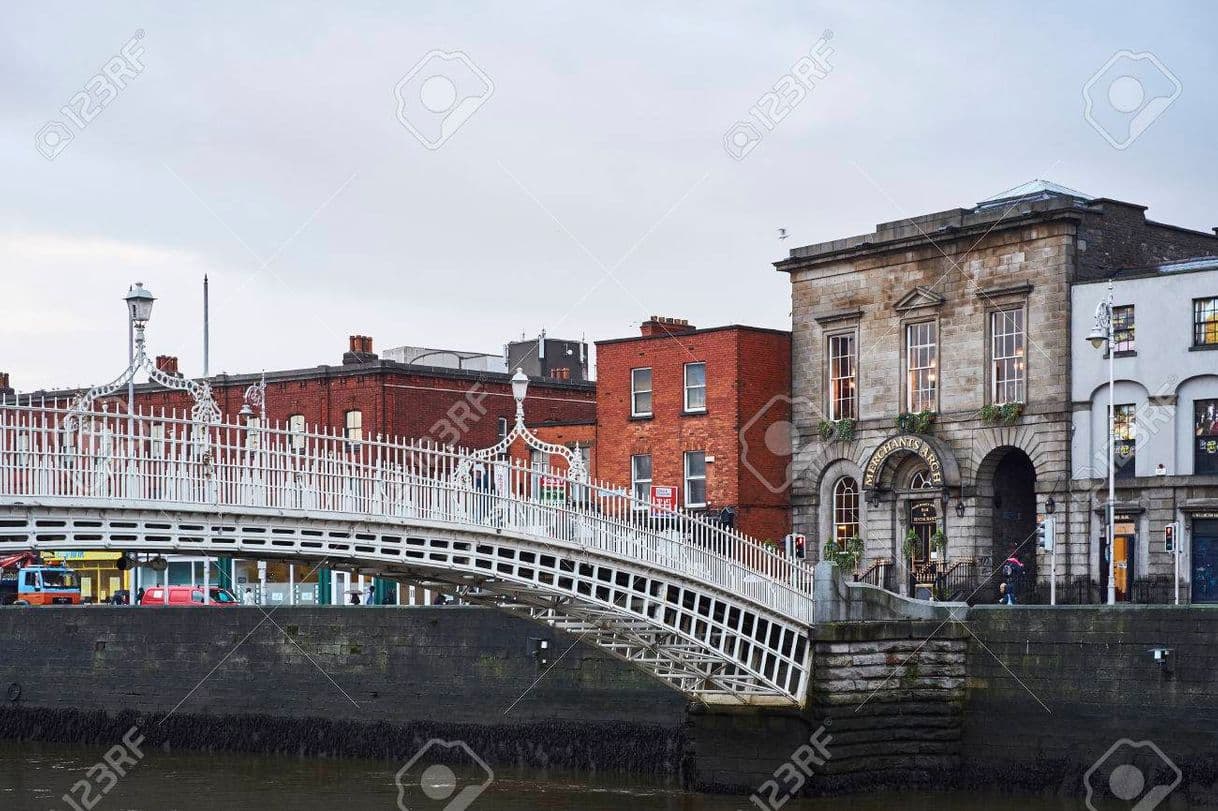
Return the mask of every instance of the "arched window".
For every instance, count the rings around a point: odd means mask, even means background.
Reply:
[[[928,470],[924,469],[920,469],[912,475],[910,482],[910,489],[914,490],[927,489],[934,489],[936,486],[932,480]]]
[[[859,487],[855,479],[847,476],[839,479],[834,485],[833,494],[834,537],[839,546],[844,546],[848,539],[859,536],[860,532],[859,519]]]

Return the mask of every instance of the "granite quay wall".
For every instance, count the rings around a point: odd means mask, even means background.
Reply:
[[[966,623],[976,637],[970,639],[961,778],[968,783],[1008,786],[1073,795],[1085,793],[1085,774],[1119,741],[1152,741],[1181,772],[1181,783],[1171,799],[1188,807],[1218,803],[1218,762],[1214,757],[1218,716],[1218,611],[1198,607],[1140,606],[1066,608],[996,606],[970,609]],[[1148,775],[1150,765],[1167,775],[1147,748],[1142,748],[1138,768]],[[1165,664],[1156,663],[1152,649],[1171,649]],[[1134,755],[1129,745],[1121,745],[1114,755]]]
[[[459,607],[391,608],[284,608],[267,615],[257,609],[126,608],[99,606],[89,608],[0,609],[0,697],[0,738],[112,745],[138,719],[154,746],[378,758],[403,763],[429,738],[462,739],[491,764],[680,774],[686,701],[679,693],[588,645],[518,617],[490,609]],[[531,653],[534,639],[547,640],[549,664],[542,666]]]

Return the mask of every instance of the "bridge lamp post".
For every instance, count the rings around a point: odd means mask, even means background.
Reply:
[[[1108,360],[1108,497],[1106,513],[1107,523],[1107,554],[1108,558],[1107,587],[1107,604],[1115,605],[1115,571],[1114,540],[1115,536],[1114,513],[1115,489],[1115,441],[1114,408],[1115,391],[1114,356],[1113,282],[1109,279],[1106,297],[1096,306],[1094,326],[1087,338],[1094,349],[1106,347]]]
[[[155,297],[139,282],[134,282],[124,299],[127,306],[129,326],[129,351],[128,364],[129,368],[135,364],[138,346],[142,352],[145,341],[145,327],[150,318]],[[134,375],[128,378],[127,392],[128,398],[128,442],[134,434],[135,392]],[[131,568],[128,582],[129,604],[133,606],[138,605],[136,591],[139,572],[138,565]]]

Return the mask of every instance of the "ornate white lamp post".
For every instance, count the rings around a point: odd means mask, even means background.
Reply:
[[[474,451],[460,461],[455,475],[459,484],[467,487],[472,486],[472,472],[474,464],[484,460],[493,460],[506,453],[517,438],[523,438],[527,447],[549,454],[560,456],[567,462],[569,479],[578,482],[587,482],[588,474],[578,443],[572,448],[543,441],[534,435],[525,425],[524,403],[529,383],[528,377],[519,366],[511,380],[512,393],[516,403],[515,425],[495,446]]]
[[[1106,297],[1096,306],[1094,326],[1087,338],[1094,348],[1106,347],[1108,359],[1108,472],[1108,497],[1106,513],[1107,527],[1107,604],[1115,605],[1115,573],[1116,569],[1114,551],[1115,528],[1114,521],[1115,479],[1115,437],[1114,414],[1115,385],[1114,380],[1114,355],[1113,283],[1110,278]]]
[[[205,380],[193,381],[163,372],[146,353],[145,327],[150,318],[155,297],[137,281],[124,299],[127,304],[129,320],[129,361],[127,369],[117,378],[109,383],[97,385],[77,397],[72,406],[72,413],[65,421],[71,426],[89,412],[97,398],[108,396],[126,386],[128,394],[129,436],[133,435],[135,406],[134,397],[135,378],[142,369],[150,380],[170,389],[188,391],[194,401],[192,416],[198,438],[206,445],[206,432],[199,430],[220,420],[220,411],[213,399],[210,386]]]

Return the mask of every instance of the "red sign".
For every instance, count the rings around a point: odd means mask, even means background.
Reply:
[[[650,488],[650,499],[654,509],[675,511],[677,504],[677,488],[670,486],[660,486],[652,485]]]

